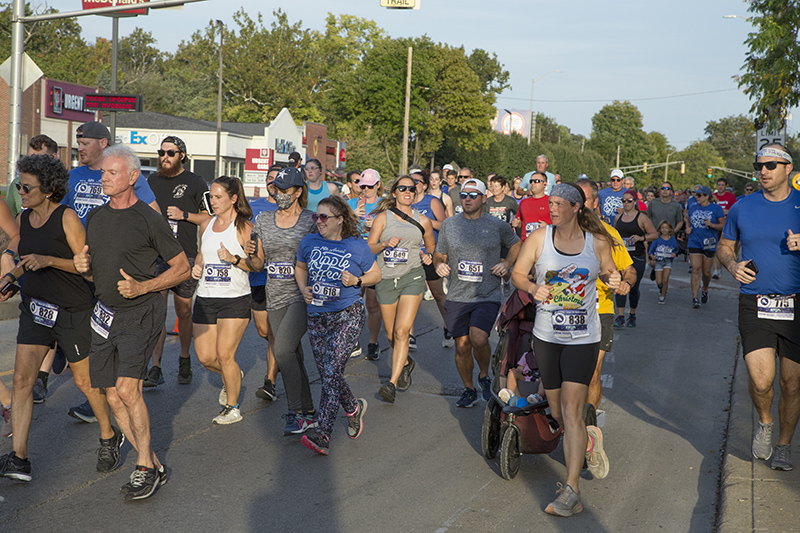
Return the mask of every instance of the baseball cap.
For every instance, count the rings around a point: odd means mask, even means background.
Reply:
[[[292,164],[296,164],[301,159],[301,155],[297,152],[291,152],[289,156],[289,160]]]
[[[79,140],[81,138],[100,139],[106,139],[109,145],[113,144],[110,133],[107,127],[99,122],[91,121],[83,124],[76,129],[76,136]]]
[[[284,167],[278,174],[276,178],[272,183],[277,189],[285,190],[291,187],[301,187],[305,184],[302,172],[294,167]]]
[[[612,170],[611,173],[610,177],[616,177],[623,178],[624,176],[623,172],[620,169],[616,168]]]
[[[485,184],[481,181],[474,178],[470,178],[463,183],[460,190],[464,191],[464,189],[471,188],[477,189],[481,194],[485,195],[486,191]]]
[[[371,169],[367,169],[361,173],[357,181],[358,186],[365,185],[369,186],[374,185],[380,182],[380,176],[377,170]]]
[[[694,191],[695,194],[699,193],[700,194],[704,194],[710,196],[711,196],[712,192],[710,188],[706,186],[701,186]]]
[[[448,164],[447,164],[442,167],[442,169],[443,171],[454,170],[454,168],[452,165]]]

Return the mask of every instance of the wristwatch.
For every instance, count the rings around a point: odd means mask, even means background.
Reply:
[[[241,260],[243,258],[239,257],[241,256],[235,255],[236,261],[232,264],[235,266],[237,266]]]
[[[355,287],[360,288],[362,285],[362,278],[360,277],[358,277],[356,282]]]
[[[183,220],[188,220],[188,217],[189,215],[187,211],[183,211]]]

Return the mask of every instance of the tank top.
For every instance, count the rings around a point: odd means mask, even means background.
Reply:
[[[599,273],[600,265],[594,251],[593,234],[585,233],[584,247],[580,253],[575,255],[566,255],[555,249],[553,227],[548,224],[541,254],[535,265],[536,284],[552,286],[551,294],[546,301],[537,304],[534,334],[539,340],[559,344],[590,344],[600,341],[601,331],[599,317],[596,307],[596,281]]]
[[[71,273],[51,267],[26,272],[22,292],[26,297],[50,303],[70,312],[86,311],[93,306],[93,295],[89,287],[81,275]],[[72,260],[74,254],[69,245],[63,226],[63,215],[68,206],[60,204],[51,214],[47,221],[40,228],[33,228],[29,220],[32,210],[26,209],[20,214],[20,239],[18,247],[19,255],[37,254]]]
[[[387,210],[385,226],[380,237],[381,243],[395,237],[402,239],[396,248],[387,248],[376,257],[382,273],[382,279],[394,279],[399,278],[421,265],[420,250],[420,244],[422,240],[422,234],[419,228],[404,220],[399,219],[395,214]],[[412,218],[418,222],[420,221],[420,215],[418,211],[412,209]]]
[[[330,192],[329,187],[327,182],[323,180],[322,185],[320,189],[314,190],[309,186],[308,189],[308,202],[307,209],[313,212],[316,212],[319,201],[325,198],[330,196]]]
[[[615,227],[618,231],[623,239],[623,243],[631,256],[642,257],[645,255],[645,241],[643,240],[635,243],[631,243],[630,238],[633,234],[644,237],[645,233],[638,224],[638,220],[642,213],[638,212],[636,217],[631,222],[624,222],[621,215],[617,216]]]
[[[421,214],[433,221],[437,220],[431,206],[432,202],[435,197],[433,195],[425,194],[422,199],[418,202],[412,205],[412,208],[416,210]],[[439,231],[434,228],[434,238],[438,243],[438,237]],[[423,242],[422,249],[425,252],[424,244]]]
[[[238,255],[244,259],[246,255],[238,240],[235,221],[230,224],[228,228],[221,232],[214,232],[213,226],[217,219],[216,215],[211,220],[202,235],[201,252],[204,264],[197,291],[197,296],[209,298],[234,298],[250,294],[249,276],[247,272],[231,264],[220,260],[217,253],[221,242],[232,255]]]

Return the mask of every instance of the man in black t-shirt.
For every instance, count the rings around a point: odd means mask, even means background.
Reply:
[[[137,464],[128,483],[121,488],[126,499],[144,499],[152,495],[167,479],[166,469],[156,456],[151,446],[150,419],[141,389],[149,358],[161,331],[166,317],[166,303],[158,293],[187,279],[190,274],[188,260],[166,221],[156,212],[136,197],[133,187],[139,176],[139,159],[128,146],[116,145],[106,149],[102,163],[103,193],[109,197],[109,202],[90,211],[87,217],[86,246],[74,258],[75,270],[95,283],[97,302],[91,316],[92,342],[89,357],[89,369],[92,388],[105,388],[107,401],[123,434],[105,451],[117,466],[120,460],[120,448],[126,437],[138,452]],[[156,274],[156,261],[160,256],[167,261],[169,268],[161,275]]]
[[[187,156],[185,142],[177,136],[168,136],[163,139],[159,153],[158,171],[149,177],[148,182],[155,196],[163,216],[167,218],[174,235],[179,241],[192,267],[198,252],[198,226],[210,216],[205,210],[202,197],[208,189],[206,182],[199,176],[184,168]],[[198,281],[191,278],[170,289],[173,293],[174,306],[178,321],[178,329],[181,347],[178,380],[179,384],[190,384],[192,379],[191,363],[189,350],[192,338],[192,298]],[[144,387],[154,387],[164,382],[161,366],[161,360],[167,331],[165,326],[152,355],[152,365],[144,382]],[[162,259],[159,263],[158,273],[164,272],[168,266]],[[168,299],[169,289],[163,292],[164,300]]]

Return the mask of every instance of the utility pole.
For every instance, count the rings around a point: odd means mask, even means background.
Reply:
[[[224,26],[221,20],[215,20],[220,32],[219,57],[218,86],[217,111],[216,139],[215,179],[221,175],[221,126],[222,104],[222,85],[223,63],[223,46]]]
[[[619,168],[620,152],[620,145],[617,146],[616,161],[616,168]]]
[[[403,141],[402,159],[400,167],[400,174],[403,175],[407,173],[408,146],[409,126],[410,102],[411,79],[412,63],[412,47],[408,47],[406,91],[404,118]]]
[[[119,17],[115,15],[112,15],[112,40],[111,93],[116,93],[118,88],[118,55]],[[109,129],[112,141],[112,143],[116,143],[116,111],[111,111],[109,118]]]

